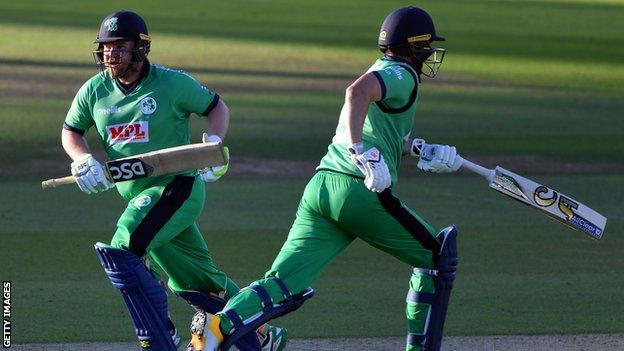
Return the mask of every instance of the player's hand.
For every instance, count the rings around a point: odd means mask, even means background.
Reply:
[[[365,176],[364,185],[370,190],[376,192],[381,192],[391,185],[391,176],[387,165],[378,149],[374,147],[362,153],[362,142],[353,144],[349,147],[350,157],[352,161]]]
[[[116,185],[108,179],[102,165],[88,152],[77,157],[71,164],[71,173],[76,178],[76,182],[80,190],[88,194],[92,194],[109,190]]]
[[[221,166],[209,167],[203,169],[199,169],[198,171],[201,178],[204,182],[214,182],[224,175],[228,171],[229,165],[229,151],[228,147],[224,147],[224,152],[226,160],[226,164]],[[221,138],[216,135],[208,135],[207,133],[203,133],[202,140],[204,143],[209,142],[222,142]]]
[[[461,167],[463,160],[457,153],[456,148],[453,146],[434,144],[428,144],[422,139],[414,139],[410,148],[410,155],[420,158],[417,166],[420,170],[436,173],[456,172]]]

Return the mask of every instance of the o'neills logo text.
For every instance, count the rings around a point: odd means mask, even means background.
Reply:
[[[3,281],[3,308],[2,312],[3,316],[3,348],[11,348],[11,281]]]
[[[100,108],[96,110],[96,114],[99,115],[109,115],[117,113],[118,113],[122,110],[117,106],[112,106],[108,108]]]
[[[108,135],[108,140],[110,145],[124,143],[140,143],[149,141],[149,122],[145,121],[131,123],[127,124],[108,125],[106,128]]]

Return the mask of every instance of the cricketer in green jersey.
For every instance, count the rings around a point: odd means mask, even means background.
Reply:
[[[391,188],[397,181],[397,173],[404,150],[419,158],[418,168],[432,172],[454,172],[462,163],[453,146],[426,144],[423,139],[410,139],[416,109],[421,74],[434,77],[444,57],[444,50],[432,47],[431,42],[445,40],[436,34],[431,17],[420,8],[406,7],[393,12],[384,20],[379,37],[379,47],[385,55],[376,61],[369,70],[348,87],[335,135],[315,174],[306,186],[287,239],[265,277],[251,284],[229,300],[224,310],[215,315],[197,313],[191,323],[192,339],[189,351],[227,349],[237,338],[253,329],[258,324],[296,309],[313,293],[309,287],[331,262],[357,237],[413,267],[409,283],[406,312],[408,327],[406,351],[439,351],[445,315],[457,261],[454,226],[439,232],[393,195]]]
[[[94,127],[109,160],[161,149],[190,143],[189,119],[192,114],[204,116],[208,119],[207,133],[203,135],[203,142],[218,142],[225,138],[229,124],[229,110],[217,94],[203,86],[187,73],[152,64],[147,58],[151,41],[145,22],[138,14],[128,11],[117,11],[105,17],[95,42],[98,46],[93,56],[102,69],[79,89],[67,114],[62,131],[62,145],[72,159],[71,170],[81,191],[90,194],[103,192],[116,186],[105,175],[101,163],[93,157],[83,135],[89,128]],[[118,193],[129,202],[117,223],[117,229],[110,244],[96,249],[114,285],[123,290],[130,313],[136,327],[141,348],[147,350],[172,350],[180,342],[176,330],[168,316],[165,291],[154,277],[157,266],[169,277],[168,284],[169,288],[199,310],[217,312],[225,305],[225,301],[238,292],[239,288],[228,276],[214,265],[210,252],[195,222],[203,209],[205,197],[205,182],[214,182],[227,172],[226,165],[198,170],[122,182],[117,184]],[[255,343],[263,342],[263,350],[281,350],[286,342],[286,329],[263,326],[259,328]],[[115,261],[118,256],[129,262],[142,262],[137,272],[124,272],[146,282],[138,287],[130,288],[132,284],[112,275],[120,275],[123,264]],[[144,260],[149,259],[153,262],[151,267],[145,267]]]

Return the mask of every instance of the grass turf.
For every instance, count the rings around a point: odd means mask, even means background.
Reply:
[[[619,318],[624,311],[620,305],[609,303],[624,298],[624,286],[618,277],[624,265],[618,253],[623,244],[621,236],[624,224],[617,214],[624,184],[619,176],[536,176],[538,180],[578,197],[610,218],[604,239],[599,242],[566,228],[528,208],[488,190],[481,178],[458,175],[406,177],[396,191],[405,202],[436,226],[454,223],[459,227],[460,265],[446,328],[449,335],[623,332]],[[88,198],[71,187],[42,194],[34,183],[5,183],[0,186],[0,191],[14,200],[0,206],[4,225],[0,233],[4,253],[0,259],[3,279],[13,280],[14,341],[18,343],[63,341],[132,340],[132,328],[118,293],[111,287],[99,266],[91,246],[97,241],[108,241],[114,229],[113,223],[123,204],[113,193]],[[299,311],[276,322],[291,328],[293,337],[396,336],[404,334],[403,301],[411,268],[357,241],[345,251],[313,286],[318,294]],[[207,206],[199,222],[217,264],[243,285],[262,275],[269,266],[286,235],[305,180],[224,180],[209,188]],[[175,321],[185,328],[191,315],[190,308],[177,298],[171,297],[171,308]],[[57,206],[61,197],[66,206]],[[253,188],[254,196],[245,195]]]
[[[374,49],[378,27],[387,12],[406,3],[399,1],[305,1],[207,2],[175,1],[43,2],[26,0],[18,2],[0,2],[0,82],[0,192],[4,201],[0,202],[0,277],[14,282],[14,342],[133,340],[131,324],[120,298],[107,282],[92,251],[93,242],[109,240],[123,205],[112,193],[90,198],[71,188],[43,193],[35,180],[62,174],[51,173],[49,166],[67,163],[59,147],[59,127],[75,92],[96,69],[91,62],[92,41],[102,16],[117,8],[137,10],[146,18],[154,39],[152,61],[186,69],[223,96],[233,113],[229,144],[235,155],[313,161],[323,153],[335,126],[345,87],[380,54]],[[622,91],[624,44],[624,1],[458,1],[419,1],[433,15],[439,32],[447,37],[448,52],[439,79],[424,83],[414,132],[431,140],[456,144],[464,154],[538,156],[548,160],[622,164]],[[622,224],[619,200],[623,197],[621,173],[585,175],[538,175],[533,178],[585,202],[610,218],[604,240],[597,243],[486,189],[484,180],[466,176],[410,176],[396,189],[415,210],[439,226],[453,222],[459,225],[461,264],[446,329],[451,335],[554,333],[623,332],[620,318],[623,286],[619,278]],[[314,286],[318,293],[302,310],[280,321],[297,337],[404,335],[403,307],[409,268],[360,243],[353,244]],[[289,228],[305,180],[225,180],[210,188],[207,207],[199,222],[218,263],[243,285],[264,273]],[[180,326],[186,326],[191,310],[177,299],[171,299],[173,315]],[[192,126],[198,139],[202,121],[195,119]],[[383,329],[371,321],[383,321]]]

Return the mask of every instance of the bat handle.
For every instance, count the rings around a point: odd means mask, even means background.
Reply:
[[[47,179],[49,180],[42,181],[41,185],[42,189],[47,189],[56,187],[61,185],[72,184],[76,182],[76,178],[73,176],[66,176],[66,177],[51,179]]]
[[[491,181],[495,173],[494,169],[489,169],[468,160],[462,158],[462,167],[467,169],[486,178],[489,181]]]

